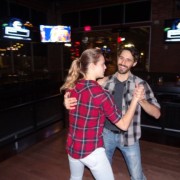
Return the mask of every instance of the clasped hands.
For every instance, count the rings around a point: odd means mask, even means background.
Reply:
[[[135,99],[136,97],[139,103],[143,101],[142,100],[146,99],[145,98],[145,93],[144,86],[141,84],[136,84],[136,86],[133,93],[133,96]]]

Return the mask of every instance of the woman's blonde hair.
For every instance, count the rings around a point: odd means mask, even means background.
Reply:
[[[101,56],[103,55],[100,49],[86,49],[81,55],[79,59],[75,59],[72,63],[70,68],[65,82],[60,88],[60,93],[63,90],[65,90],[73,88],[78,80],[84,78],[87,72],[89,64],[92,63],[96,64]]]

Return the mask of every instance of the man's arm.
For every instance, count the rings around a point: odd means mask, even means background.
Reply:
[[[97,80],[98,84],[102,86],[108,79],[108,77],[105,77]]]
[[[150,103],[145,99],[144,99],[139,102],[139,103],[145,112],[150,115],[157,119],[160,117],[161,113],[159,107],[156,106]]]
[[[159,118],[161,114],[160,109],[160,108],[148,102],[146,99],[141,99],[143,100],[139,101],[139,103],[145,112],[150,115],[157,119]],[[105,83],[108,79],[108,77],[104,77],[104,78],[98,80],[97,82],[101,85],[103,85],[103,83]]]
[[[160,110],[160,106],[156,99],[152,90],[148,83],[146,83],[144,84],[145,90],[145,98],[140,101],[139,102],[139,103],[145,112],[149,115],[157,119],[159,118],[161,114]]]

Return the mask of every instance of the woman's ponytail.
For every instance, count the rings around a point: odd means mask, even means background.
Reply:
[[[65,82],[60,88],[60,92],[63,90],[65,90],[73,88],[75,85],[75,84],[80,77],[80,67],[81,69],[80,61],[79,59],[75,59],[72,63],[70,68]]]
[[[80,78],[84,78],[88,72],[89,64],[92,63],[96,64],[99,60],[100,57],[103,56],[103,55],[100,49],[87,49],[82,53],[80,58],[73,61],[68,73],[68,75],[64,84],[61,86],[60,91],[69,89],[74,88],[74,87],[76,83]]]

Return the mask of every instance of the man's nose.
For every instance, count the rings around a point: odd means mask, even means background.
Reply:
[[[124,59],[122,59],[121,64],[124,64],[122,65],[126,64],[126,60]]]

